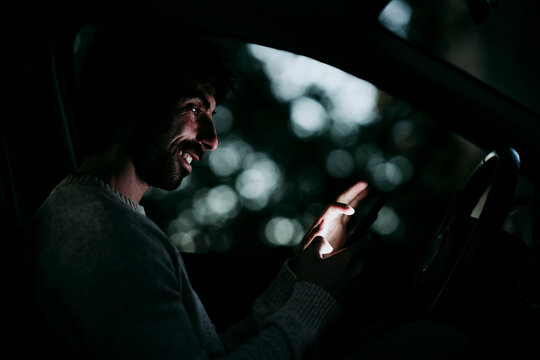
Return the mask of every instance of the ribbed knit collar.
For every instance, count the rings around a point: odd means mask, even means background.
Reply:
[[[105,190],[130,208],[143,215],[145,215],[144,207],[127,197],[123,194],[115,189],[108,183],[104,181],[98,177],[94,175],[88,174],[76,174],[67,176],[59,185],[87,185],[100,187]]]

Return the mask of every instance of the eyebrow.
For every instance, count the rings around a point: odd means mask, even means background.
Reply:
[[[185,96],[182,97],[185,99],[192,99],[194,98],[200,100],[207,109],[210,109],[210,103],[206,96],[204,92],[198,89],[193,89],[191,90],[190,90],[189,94]]]

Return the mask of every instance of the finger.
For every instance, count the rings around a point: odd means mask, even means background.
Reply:
[[[331,244],[323,237],[322,236],[323,242],[324,243],[320,246],[319,251],[319,255],[321,258],[325,258],[327,255],[332,253],[334,249],[333,248]]]
[[[311,239],[321,228],[324,221],[324,219],[321,219],[317,224],[310,229],[308,231],[304,237],[306,239]]]
[[[355,208],[357,208],[358,204],[369,194],[369,188],[366,187],[363,191],[362,191],[355,197],[350,201],[347,203],[351,206]]]
[[[303,251],[310,244],[312,240],[317,234],[318,233],[323,230],[324,226],[324,219],[320,219],[320,220],[317,225],[316,225],[309,230],[304,237],[301,248]]]
[[[354,200],[361,192],[367,189],[368,185],[366,182],[362,181],[356,183],[349,188],[340,195],[337,197],[336,201],[338,202],[350,204],[350,202]]]
[[[322,258],[322,253],[326,251],[328,251],[328,247],[332,248],[331,247],[327,241],[321,236],[316,236],[306,248],[304,252],[306,255],[311,256],[315,256],[321,258]]]
[[[352,215],[355,213],[355,209],[349,205],[342,203],[337,203],[337,202],[329,205],[325,211],[321,216],[321,219],[325,219],[325,221],[329,224],[330,228],[339,220],[339,224],[344,224],[350,219],[350,215]],[[320,231],[321,234],[326,234],[326,231]]]
[[[321,216],[321,218],[331,215],[350,215],[354,214],[355,210],[354,207],[353,207],[348,204],[340,202],[334,202],[328,205],[328,206]]]

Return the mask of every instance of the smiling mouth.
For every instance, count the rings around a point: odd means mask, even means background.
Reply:
[[[187,164],[191,164],[192,160],[193,162],[193,157],[188,153],[181,150],[178,150],[178,154],[180,158],[181,158],[187,162]]]

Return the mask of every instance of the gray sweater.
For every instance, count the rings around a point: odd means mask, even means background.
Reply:
[[[314,351],[320,333],[340,311],[335,299],[320,287],[312,283],[298,281],[285,262],[276,278],[252,306],[252,315],[219,335],[190,283],[180,253],[158,226],[145,215],[143,207],[111,188],[109,184],[91,175],[74,175],[66,178],[55,188],[36,214],[30,230],[31,243],[37,256],[34,263],[35,289],[40,310],[51,327],[80,356],[95,359],[203,359],[211,358],[252,359],[302,359]]]

